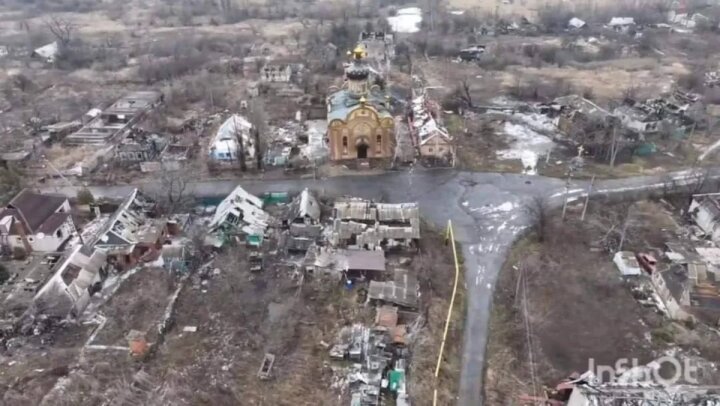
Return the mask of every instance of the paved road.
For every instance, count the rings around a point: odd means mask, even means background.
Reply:
[[[565,197],[565,181],[529,175],[489,173],[472,173],[449,170],[417,170],[408,172],[394,172],[381,175],[341,177],[319,180],[242,181],[243,188],[255,194],[271,191],[299,191],[305,187],[335,195],[342,194],[385,200],[391,202],[418,201],[424,217],[441,227],[450,219],[454,223],[456,237],[461,244],[465,262],[465,284],[468,294],[463,357],[458,406],[476,406],[482,404],[482,385],[485,349],[487,341],[493,289],[508,250],[521,232],[534,224],[526,207],[533,204],[533,199],[540,197],[554,206],[561,205]],[[594,195],[632,197],[647,190],[661,192],[665,184],[672,184],[673,188],[696,179],[693,173],[685,171],[671,175],[643,177],[596,182]],[[213,197],[226,195],[236,186],[238,181],[199,181],[189,185],[188,192],[198,197]],[[124,197],[130,192],[131,186],[90,187],[96,197]],[[570,201],[582,198],[588,187],[587,182],[572,182],[567,194]],[[163,188],[160,183],[142,184],[143,191],[156,194]],[[58,190],[73,197],[77,192],[76,188],[65,187]]]

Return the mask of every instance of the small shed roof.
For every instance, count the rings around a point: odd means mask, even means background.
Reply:
[[[379,271],[386,271],[385,260],[385,256],[383,251],[348,250],[342,250],[337,253],[345,270],[356,270]]]

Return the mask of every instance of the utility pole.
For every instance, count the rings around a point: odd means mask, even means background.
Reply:
[[[628,207],[626,217],[621,234],[621,238],[617,251],[622,251],[622,246],[623,246],[626,234],[626,231],[630,221],[630,207]]]
[[[563,207],[562,212],[562,219],[564,222],[565,218],[568,201],[568,197],[570,185],[571,176],[572,172],[571,169],[568,169],[568,176],[566,180],[564,199]]]
[[[583,209],[581,216],[581,221],[584,221],[589,201],[590,195],[592,192],[595,178],[594,174],[591,179],[591,181],[586,197]]]

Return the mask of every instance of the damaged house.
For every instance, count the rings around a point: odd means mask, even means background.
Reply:
[[[613,115],[619,118],[622,125],[630,130],[643,135],[657,133],[659,130],[661,120],[656,114],[648,114],[640,109],[633,106],[624,105],[618,107],[613,111]]]
[[[14,249],[23,249],[26,253],[37,252],[56,252],[76,232],[75,227],[70,211],[70,202],[65,196],[49,194],[42,194],[24,189],[10,201],[8,205],[0,212],[0,239],[3,250],[9,252]]]
[[[239,162],[241,157],[247,165],[255,161],[256,153],[255,139],[253,135],[253,126],[247,119],[241,116],[234,114],[227,119],[220,127],[211,141],[209,148],[209,156],[213,161],[220,162]]]
[[[65,143],[74,145],[79,144],[104,144],[109,141],[132,128],[145,114],[153,109],[163,102],[164,98],[163,93],[156,91],[137,91],[129,94],[119,99],[109,107],[93,118],[78,131],[65,137]]]
[[[420,226],[419,209],[417,203],[405,203],[395,204],[377,203],[360,199],[351,199],[334,203],[333,220],[329,241],[332,246],[374,250],[379,249],[406,248],[416,248],[420,237]]]
[[[321,210],[320,204],[310,191],[306,188],[290,203],[288,215],[284,223],[288,230],[286,237],[286,249],[290,252],[304,252],[321,237],[323,229],[322,225],[320,224]]]
[[[720,201],[717,195],[705,195],[694,197],[688,209],[689,214],[700,229],[714,242],[720,242]]]
[[[612,17],[606,26],[608,28],[621,33],[628,33],[631,29],[635,28],[635,22],[633,17]]]
[[[261,68],[260,75],[261,81],[271,83],[289,83],[293,76],[293,68],[292,64],[285,61],[275,60],[270,60]]]
[[[364,49],[367,54],[367,57],[375,62],[377,68],[384,68],[395,56],[394,35],[383,32],[379,32],[365,31],[360,33],[358,44],[360,46]]]
[[[221,246],[233,235],[242,234],[246,236],[248,242],[252,245],[260,245],[263,239],[271,218],[269,214],[263,210],[263,201],[259,198],[245,191],[241,186],[237,186],[218,206],[213,218],[209,224],[209,228],[214,235],[213,245],[217,246]]]
[[[64,317],[70,315],[79,316],[88,304],[91,296],[101,289],[100,283],[106,276],[107,255],[101,250],[92,248],[86,245],[78,245],[70,254],[58,262],[57,270],[37,294],[34,299],[35,306],[41,312],[46,314],[51,313],[57,316]]]
[[[587,133],[605,133],[607,128],[610,126],[612,119],[611,113],[593,102],[578,95],[569,95],[555,99],[552,104],[541,106],[541,112],[548,115],[557,121],[555,123],[560,130],[571,138]],[[578,139],[577,142],[582,145],[587,141],[592,140],[592,134],[586,134],[583,139]]]
[[[555,123],[565,137],[559,141],[565,141],[576,147],[582,146],[585,154],[596,158],[605,160],[610,156],[615,137],[619,148],[616,157],[619,162],[630,158],[638,142],[638,137],[636,133],[622,130],[619,118],[593,102],[578,95],[570,95],[555,99],[552,104],[541,106],[540,111],[555,119]]]
[[[437,117],[439,110],[439,106],[427,99],[425,93],[413,99],[412,104],[412,109],[409,116],[409,127],[412,137],[415,142],[422,157],[430,157],[440,159],[451,158],[454,154],[454,146],[451,137],[446,128],[442,126]]]
[[[637,102],[633,100],[627,100],[625,105],[619,107],[612,113],[620,119],[624,127],[642,136],[651,135],[665,130],[670,131],[679,130],[683,132],[694,124],[694,120],[687,114],[692,106],[698,101],[700,96],[695,94],[676,91],[666,97],[653,98],[642,102]]]
[[[155,160],[160,155],[167,145],[167,141],[155,134],[147,134],[141,131],[131,131],[131,134],[122,141],[115,149],[115,156],[117,161],[124,162],[146,162]]]
[[[153,218],[156,204],[141,193],[136,188],[125,200],[116,211],[97,232],[92,240],[94,247],[103,251],[107,256],[108,262],[117,269],[124,270],[132,267],[140,263],[154,261],[159,257],[163,244],[167,235],[167,219]]]

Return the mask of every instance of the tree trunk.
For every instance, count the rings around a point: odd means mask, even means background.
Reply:
[[[241,130],[239,129],[237,124],[237,120],[234,120],[236,136],[238,147],[237,155],[240,165],[240,170],[244,173],[247,169],[245,159],[245,149],[244,142]]]

